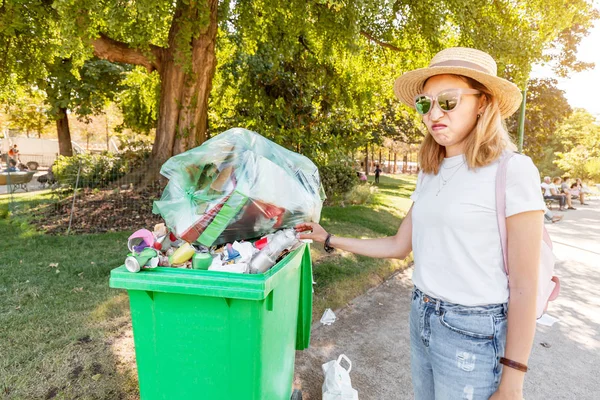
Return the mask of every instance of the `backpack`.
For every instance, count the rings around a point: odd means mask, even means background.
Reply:
[[[554,274],[555,258],[552,251],[553,245],[545,226],[543,226],[543,236],[541,249],[536,306],[536,312],[537,318],[540,318],[546,310],[549,302],[555,300],[558,296],[560,289],[560,281]],[[501,239],[505,272],[509,276],[507,249],[506,206],[506,182],[507,166],[510,159],[515,153],[510,152],[501,157],[497,172],[496,181],[496,202],[498,223]]]

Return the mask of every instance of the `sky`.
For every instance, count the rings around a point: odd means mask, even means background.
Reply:
[[[578,59],[587,62],[593,62],[596,64],[595,68],[582,72],[570,74],[570,78],[557,78],[548,66],[534,65],[530,77],[537,78],[553,77],[559,81],[558,87],[565,91],[565,96],[572,107],[577,108],[584,108],[594,115],[600,118],[600,97],[598,93],[600,89],[600,21],[596,21],[595,27],[590,30],[590,34],[582,40],[578,48]]]

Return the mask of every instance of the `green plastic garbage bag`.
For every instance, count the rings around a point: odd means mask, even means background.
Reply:
[[[160,200],[154,202],[153,212],[162,216],[167,226],[179,237],[189,242],[198,242],[207,246],[259,237],[279,229],[292,227],[301,222],[318,222],[325,197],[317,167],[306,157],[288,150],[254,132],[240,128],[234,128],[214,137],[198,147],[170,158],[161,168],[161,174],[169,180]]]

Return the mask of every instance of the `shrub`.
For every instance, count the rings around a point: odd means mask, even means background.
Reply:
[[[319,168],[321,180],[329,203],[333,203],[337,200],[344,198],[359,182],[356,173],[352,167],[341,164],[335,164],[331,165],[323,166]]]
[[[56,161],[52,170],[58,182],[69,186],[74,187],[77,180],[78,171],[80,166],[78,187],[85,187],[89,188],[104,187],[110,183],[124,176],[128,169],[126,164],[120,156],[110,153],[105,153],[101,154],[78,154],[71,157],[59,156]]]
[[[116,135],[119,143],[120,154],[119,155],[130,171],[136,167],[141,167],[146,165],[152,151],[153,139],[146,135],[139,135],[128,133],[121,133]]]
[[[366,184],[362,184],[354,187],[351,191],[347,193],[346,198],[346,203],[354,205],[361,205],[366,204],[370,201],[372,196],[376,191],[377,187],[370,185]]]

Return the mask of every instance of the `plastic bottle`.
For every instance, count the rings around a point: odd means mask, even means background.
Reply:
[[[190,243],[185,242],[169,257],[169,261],[171,265],[179,265],[183,264],[191,259],[195,252],[195,250]]]
[[[269,269],[274,265],[277,258],[284,250],[292,246],[296,240],[295,231],[292,229],[286,229],[277,232],[270,240],[266,246],[258,253],[255,255],[250,264],[250,272],[254,274],[263,273]]]

